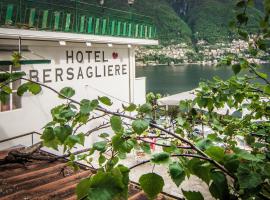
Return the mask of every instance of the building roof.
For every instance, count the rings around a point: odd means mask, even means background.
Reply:
[[[158,104],[160,105],[177,106],[178,106],[180,101],[185,100],[194,100],[196,98],[195,89],[193,90],[184,92],[176,94],[158,99]]]
[[[79,171],[75,172],[68,167],[67,167],[67,162],[64,160],[51,163],[44,161],[34,161],[23,166],[20,164],[15,164],[11,167],[4,168],[0,168],[0,200],[16,200],[23,199],[54,200],[76,200],[75,188],[79,181],[84,178],[95,172],[86,166],[81,165],[81,169]],[[135,183],[130,183],[129,188],[129,200],[147,200],[145,195]],[[173,198],[163,195],[159,195],[158,200],[172,200]],[[4,151],[0,151],[0,159],[2,159],[7,155],[10,150],[6,150]],[[48,155],[53,156],[41,150],[39,153]]]
[[[190,100],[194,100],[196,97],[196,89],[194,89],[192,90],[176,94],[159,99],[158,100],[158,104],[162,106],[178,106],[180,101]],[[222,115],[231,114],[229,115],[237,114],[235,109],[229,108],[229,107],[226,103],[222,108],[216,109],[216,107],[213,111],[221,115]],[[200,109],[205,111],[209,111],[205,108],[199,108],[199,106],[195,105],[195,108]]]

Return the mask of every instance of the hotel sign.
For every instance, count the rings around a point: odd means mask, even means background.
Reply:
[[[109,77],[113,77],[128,76],[128,54],[123,52],[110,49],[81,50],[77,49],[77,50],[72,49],[66,50],[62,49],[55,51],[55,47],[53,51],[48,51],[47,53],[50,58],[52,58],[52,64],[48,65],[49,67],[45,66],[41,68],[36,66],[34,69],[29,69],[29,79],[44,83],[56,83],[68,81],[78,80],[97,79]],[[58,57],[58,51],[62,51]],[[52,55],[49,55],[50,52]]]

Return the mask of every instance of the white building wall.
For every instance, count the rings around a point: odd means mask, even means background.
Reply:
[[[145,103],[146,101],[146,77],[139,77],[141,78],[137,78],[135,79],[134,96],[134,103],[140,105]]]
[[[134,97],[135,71],[135,57],[133,49],[129,49],[126,45],[120,46],[115,46],[111,48],[106,45],[98,45],[91,47],[87,47],[81,44],[74,44],[65,46],[53,45],[46,43],[41,45],[33,42],[27,44],[32,53],[47,59],[51,60],[51,64],[38,64],[22,66],[22,70],[25,71],[28,77],[30,76],[30,70],[37,70],[40,83],[44,81],[42,76],[45,70],[51,70],[44,73],[49,77],[45,77],[46,83],[49,79],[51,82],[46,84],[59,91],[64,87],[68,86],[74,88],[76,92],[74,99],[78,100],[87,99],[93,99],[99,96],[107,96],[111,98],[114,103],[111,109],[115,110],[121,107],[122,104],[132,102],[136,99],[136,103],[143,103],[144,99],[140,100]],[[35,96],[26,93],[22,98],[22,107],[21,109],[0,113],[0,140],[16,136],[25,133],[33,131],[42,132],[42,127],[51,120],[50,110],[55,106],[59,105],[65,101],[58,98],[56,94],[44,87],[42,92]],[[76,52],[82,52],[89,51],[97,51],[104,52],[105,59],[109,62],[97,62],[92,57],[88,60],[88,54],[84,54],[82,63],[76,62]],[[75,76],[72,80],[68,80],[66,73],[67,68],[73,68],[76,76],[78,75],[79,66],[82,69],[84,78]],[[102,77],[86,77],[85,70],[90,66],[93,68],[97,67],[98,73]],[[114,76],[108,76],[103,70],[105,64],[105,69],[109,65],[114,65]],[[4,149],[8,146],[18,145],[18,139],[4,144],[0,144],[0,149]],[[63,82],[59,77],[56,82],[56,69],[63,69]],[[115,65],[126,66],[125,70],[119,74],[115,72]],[[74,63],[69,59],[67,63],[66,51],[70,52],[73,51],[74,56]],[[21,139],[19,143],[29,145],[29,137],[25,137],[25,140]],[[96,140],[96,136],[88,138],[88,142],[92,142]],[[99,125],[97,121],[85,129]],[[98,60],[103,60],[103,58],[98,58]],[[114,54],[118,54],[117,58]],[[146,90],[142,90],[142,94]],[[141,82],[140,87],[143,87]]]

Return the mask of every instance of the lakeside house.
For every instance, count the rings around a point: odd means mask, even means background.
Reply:
[[[66,86],[76,89],[75,100],[94,99],[100,96],[109,96],[115,104],[111,108],[117,110],[123,104],[134,103],[140,104],[145,102],[145,78],[135,78],[135,46],[158,45],[156,38],[156,30],[151,18],[95,5],[81,1],[59,0],[55,1],[9,0],[0,0],[1,11],[0,26],[0,67],[2,71],[22,71],[26,73],[28,78],[45,84],[59,91]],[[36,96],[29,94],[19,97],[16,93],[17,88],[22,82],[18,81],[11,86],[13,91],[7,103],[0,103],[0,140],[5,140],[23,134],[35,131],[42,132],[42,127],[51,120],[50,109],[62,102],[54,93],[46,89]],[[27,146],[34,142],[38,141],[38,137],[31,140],[29,135],[21,138],[0,144],[0,149],[4,149],[15,145],[22,144]],[[12,69],[11,64],[13,52],[20,52],[22,57],[21,62],[21,67]],[[90,126],[98,125],[99,120]],[[92,142],[93,138],[88,140]]]

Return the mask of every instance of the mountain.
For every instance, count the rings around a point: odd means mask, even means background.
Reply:
[[[133,12],[152,17],[157,26],[159,39],[164,44],[176,44],[180,42],[185,42],[189,44],[199,39],[203,39],[210,43],[214,43],[222,41],[226,41],[232,38],[233,34],[229,28],[228,24],[235,18],[235,8],[236,0],[136,0],[132,8],[128,7],[127,0],[105,0],[105,6],[119,9],[128,10],[132,9]],[[263,4],[262,5],[263,0],[255,0],[255,4],[256,8],[249,9],[246,11],[252,16],[248,24],[250,32],[253,32],[256,27],[257,21],[262,14]]]
[[[191,43],[192,31],[187,23],[182,19],[177,14],[174,10],[170,2],[165,0],[136,0],[132,8],[129,8],[127,4],[127,0],[105,0],[105,6],[118,9],[128,10],[132,9],[133,12],[152,17],[154,21],[157,26],[158,31],[159,39],[164,42],[168,41],[177,43],[179,41]]]
[[[236,12],[236,6],[235,8],[236,1],[232,0],[174,0],[171,4],[175,11],[181,18],[185,20],[190,27],[193,33],[194,39],[203,39],[211,43],[214,43],[220,41],[225,41],[234,36],[229,28],[228,24],[235,18]],[[250,19],[247,25],[248,30],[252,33],[256,27],[255,25],[257,24],[256,20],[258,20],[262,13],[259,9],[263,9],[262,0],[256,0],[255,3],[256,8],[249,8],[247,11]]]

